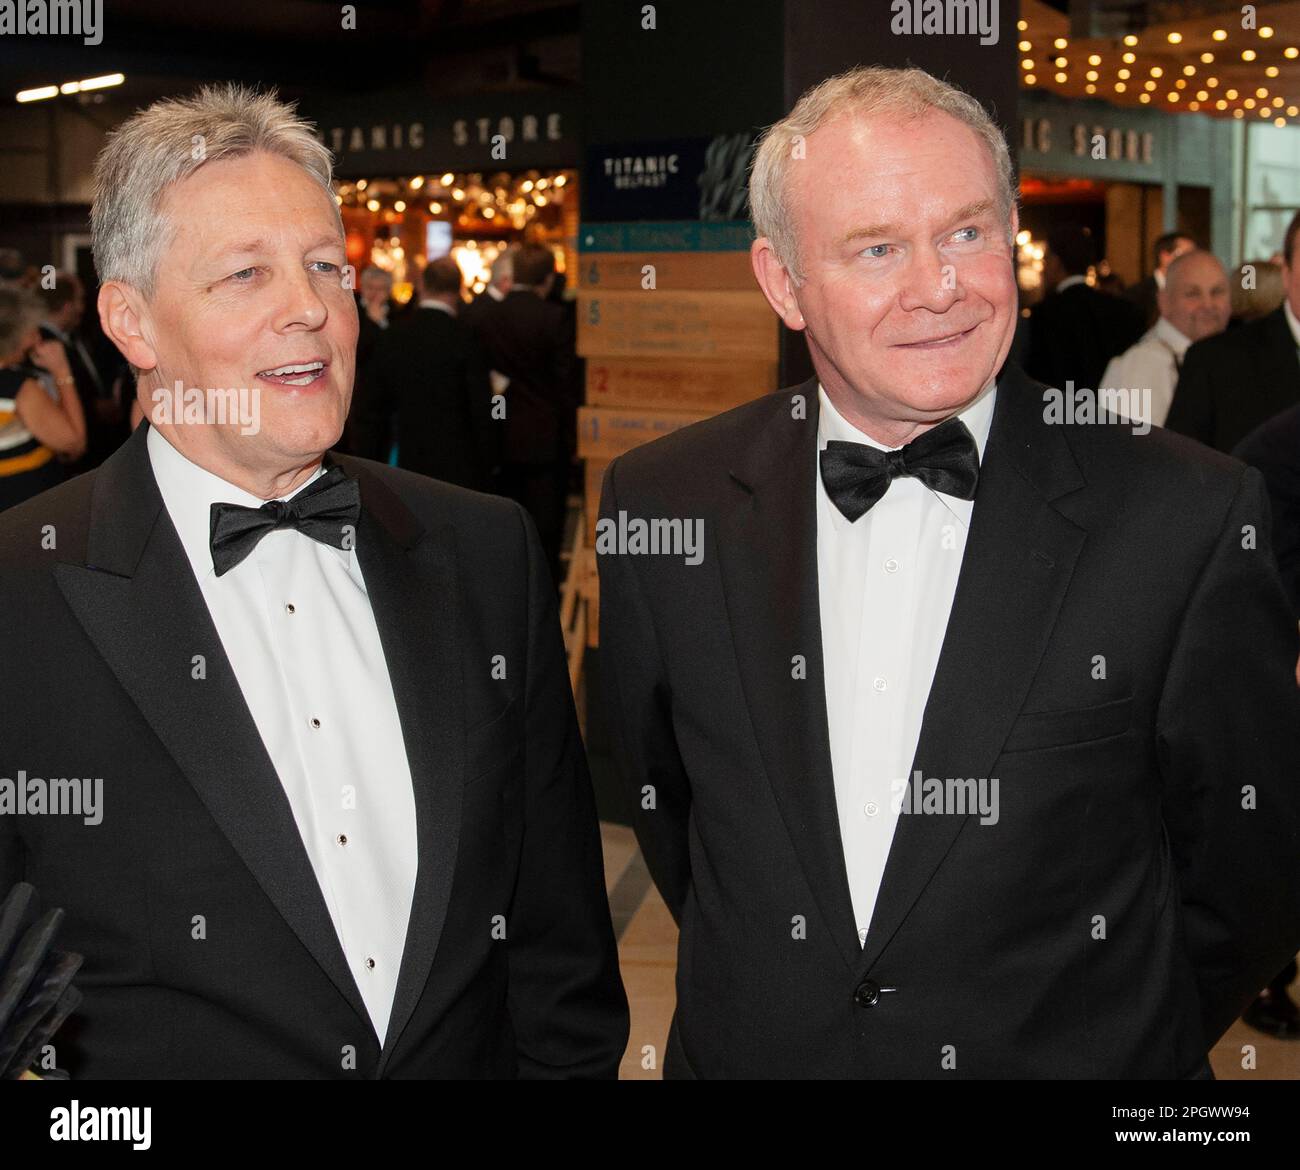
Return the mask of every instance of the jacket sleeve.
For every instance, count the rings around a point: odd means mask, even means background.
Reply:
[[[671,696],[651,612],[633,566],[638,559],[613,552],[599,554],[601,670],[615,756],[624,783],[630,787],[637,839],[649,870],[672,915],[679,922],[691,878],[688,830],[691,804],[690,782],[677,747],[671,715]],[[621,503],[616,486],[619,464],[617,459],[607,469],[602,491],[601,523],[616,524]]]
[[[515,1034],[519,1076],[524,1079],[615,1078],[627,1043],[629,1019],[605,888],[602,849],[593,791],[576,716],[551,575],[531,518],[516,504],[526,548],[528,591],[528,657],[525,686],[525,804],[522,849],[515,894],[509,916],[509,1010]]]
[[[1186,435],[1207,445],[1213,445],[1215,429],[1211,374],[1205,356],[1205,351],[1193,345],[1186,353],[1165,425],[1167,429]]]
[[[1300,641],[1270,551],[1268,507],[1259,473],[1246,467],[1210,555],[1195,584],[1177,636],[1157,714],[1157,742],[1163,779],[1163,815],[1178,876],[1186,948],[1197,977],[1207,1049],[1218,1040],[1258,991],[1300,949],[1300,698],[1294,672]]]

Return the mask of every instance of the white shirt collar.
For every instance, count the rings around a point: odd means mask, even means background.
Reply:
[[[862,443],[883,450],[895,449],[877,441],[854,426],[840,414],[819,381],[818,392],[820,407],[818,433],[818,448],[822,450],[830,440]],[[989,383],[977,398],[956,415],[964,422],[974,438],[981,464],[990,431],[996,396],[996,380]]]
[[[1076,284],[1087,284],[1086,275],[1076,274],[1068,276],[1057,284],[1055,291],[1059,293]]]
[[[213,571],[210,543],[211,505],[221,501],[259,509],[266,501],[224,480],[195,463],[178,451],[157,429],[151,426],[146,436],[146,443],[156,484],[197,579],[201,582]],[[322,465],[294,492],[280,499],[290,499],[325,472]],[[346,566],[351,562],[351,550],[333,549]]]
[[[424,299],[419,302],[419,308],[424,309],[432,309],[439,310],[455,317],[455,309],[443,302],[435,299]]]
[[[849,423],[836,409],[819,381],[818,394],[820,405],[818,427],[818,450],[824,449],[828,441],[845,441],[866,444],[881,450],[893,449],[875,440]],[[979,397],[956,415],[965,423],[975,441],[981,466],[991,426],[997,391],[995,380],[991,380]],[[941,502],[964,526],[969,527],[974,501],[961,499],[934,492],[934,498]],[[838,529],[850,526],[848,519],[832,506],[831,510]],[[825,490],[818,473],[819,491],[824,494]]]
[[[500,291],[495,285],[489,284],[485,290],[488,296],[495,301],[500,302],[504,301],[506,294]]]
[[[1191,344],[1191,339],[1187,337],[1164,317],[1160,317],[1151,331],[1152,335],[1167,344],[1180,359]]]
[[[1283,303],[1286,320],[1290,328],[1293,339],[1298,348],[1300,346],[1300,321],[1292,309],[1288,298],[1284,298]]]

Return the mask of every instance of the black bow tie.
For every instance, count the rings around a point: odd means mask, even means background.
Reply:
[[[934,427],[899,449],[887,451],[864,444],[831,440],[820,454],[821,477],[829,498],[850,522],[855,522],[882,498],[895,476],[913,476],[933,490],[961,499],[974,499],[980,463],[974,437],[961,419],[953,417]]]
[[[288,501],[271,500],[257,508],[221,502],[210,505],[210,547],[216,576],[220,577],[245,559],[267,533],[276,529],[293,528],[317,541],[341,549],[351,547],[360,513],[360,493],[357,481],[348,477],[342,468],[335,465]]]

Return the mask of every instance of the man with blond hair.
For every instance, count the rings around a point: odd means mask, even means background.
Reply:
[[[703,561],[631,543],[601,556],[601,650],[617,753],[634,793],[645,860],[680,928],[677,1005],[664,1065],[670,1077],[1205,1077],[1209,1049],[1300,940],[1300,708],[1293,673],[1298,640],[1271,557],[1259,474],[1160,430],[1139,434],[1103,411],[1060,417],[1049,391],[1006,362],[1016,321],[1014,179],[1004,137],[976,100],[916,69],[861,68],[820,84],[764,135],[751,173],[754,275],[781,322],[806,334],[815,377],[620,456],[606,472],[601,520],[703,526]]]
[[[84,1003],[57,1040],[57,1063],[76,1077],[242,1078],[613,1077],[626,1041],[626,1008],[603,883],[600,840],[547,568],[532,524],[519,506],[365,460],[329,455],[348,413],[358,326],[327,150],[276,97],[230,86],[152,105],[113,132],[98,161],[92,219],[103,328],[133,367],[146,424],[99,469],[7,513],[0,523],[0,603],[13,620],[5,651],[22,669],[0,671],[0,776],[18,801],[0,802],[0,891],[23,879],[68,915],[59,944],[82,955]],[[84,777],[100,798],[86,816],[46,815],[45,777]]]

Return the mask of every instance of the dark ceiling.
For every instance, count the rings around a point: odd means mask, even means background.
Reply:
[[[0,102],[11,102],[17,90],[117,72],[127,74],[132,99],[140,102],[201,80],[231,80],[274,84],[287,93],[314,88],[367,90],[422,80],[432,85],[463,85],[472,71],[476,87],[577,83],[578,0],[354,0],[356,28],[344,29],[339,0],[204,0],[195,4],[172,0],[104,0],[103,43],[88,47],[75,37],[4,38],[0,43]]]

